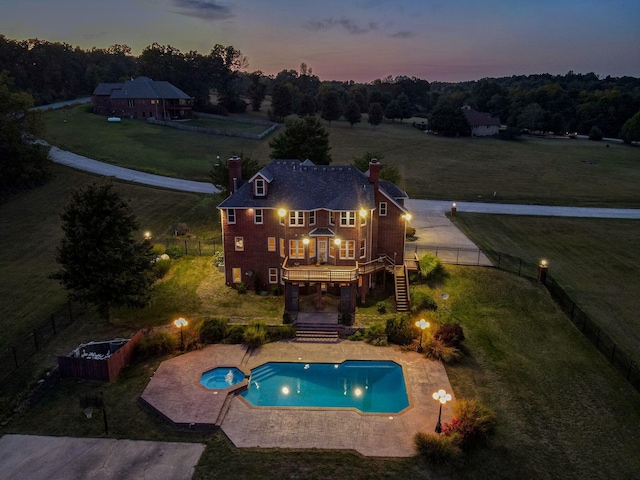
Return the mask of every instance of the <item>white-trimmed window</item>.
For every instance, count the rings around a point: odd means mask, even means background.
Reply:
[[[278,269],[276,268],[269,268],[269,283],[272,284],[277,284],[278,282]]]
[[[329,257],[333,258],[335,257],[335,253],[336,247],[335,242],[332,240],[330,240],[329,245]]]
[[[340,259],[355,259],[355,240],[348,240],[346,241],[342,241],[340,245]]]
[[[254,192],[255,196],[265,196],[266,194],[265,181],[264,179],[255,179],[254,182],[255,191]]]
[[[275,237],[268,237],[268,251],[272,251],[275,252],[276,250],[276,242]]]
[[[386,216],[387,214],[387,202],[380,202],[379,205],[379,216]]]
[[[235,250],[238,251],[244,251],[244,242],[243,237],[239,236],[236,236],[234,240],[235,246]]]
[[[354,211],[343,211],[341,212],[340,213],[340,226],[355,226],[356,224],[356,212]]]
[[[254,223],[257,224],[263,224],[263,210],[261,209],[255,209],[254,212]]]
[[[232,280],[234,284],[237,284],[242,282],[241,268],[232,268]]]
[[[312,258],[316,256],[316,240],[315,238],[311,238],[309,244],[308,243],[309,254],[309,258]]]
[[[364,258],[366,255],[366,241],[365,239],[361,239],[360,242],[360,253],[359,251],[360,258]]]
[[[236,213],[235,209],[227,209],[227,223],[230,224],[235,224],[236,222]]]
[[[291,239],[293,240],[289,240],[289,258],[294,259],[304,259],[304,253],[305,248],[304,244],[302,240],[295,240]]]
[[[289,226],[304,226],[304,212],[300,211],[290,211],[289,214]]]
[[[329,224],[331,225],[335,225],[335,212],[331,211],[329,213]]]
[[[279,242],[280,255],[283,259],[285,256],[285,239],[281,238],[280,237]]]
[[[309,225],[315,225],[316,223],[316,212],[314,211],[310,211],[309,214]]]

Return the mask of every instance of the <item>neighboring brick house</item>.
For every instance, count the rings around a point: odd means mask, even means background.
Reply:
[[[154,118],[158,120],[189,119],[193,117],[192,110],[193,99],[181,90],[166,81],[154,81],[146,77],[139,77],[134,80],[129,80],[122,83],[100,83],[93,92],[92,99],[95,114],[106,115],[135,119],[141,119]]]
[[[499,118],[490,116],[490,114],[477,111],[468,105],[464,105],[462,109],[467,122],[471,128],[471,136],[485,136],[498,135],[501,123]]]
[[[242,283],[255,290],[267,290],[276,285],[284,286],[286,312],[298,312],[300,295],[316,294],[316,309],[323,309],[323,293],[329,293],[339,298],[339,312],[354,314],[358,297],[363,302],[368,293],[386,272],[395,273],[400,268],[404,273],[405,227],[409,216],[404,204],[407,194],[390,182],[379,180],[381,164],[373,160],[367,175],[352,166],[332,166],[316,165],[308,160],[274,160],[245,182],[241,177],[241,158],[234,157],[229,160],[229,174],[230,196],[220,204],[226,283],[232,287]]]

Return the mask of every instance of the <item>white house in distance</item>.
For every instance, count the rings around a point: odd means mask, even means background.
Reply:
[[[468,105],[462,107],[463,112],[468,123],[471,128],[471,137],[482,136],[487,136],[498,135],[501,123],[499,118],[493,117],[487,113],[479,112]]]

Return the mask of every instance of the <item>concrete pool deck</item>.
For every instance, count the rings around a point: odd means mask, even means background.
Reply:
[[[443,363],[427,360],[419,353],[403,351],[397,347],[375,347],[363,342],[341,341],[337,343],[307,343],[292,341],[270,343],[250,352],[240,345],[211,345],[202,350],[188,353],[162,363],[140,398],[171,421],[178,424],[219,425],[236,447],[286,448],[297,449],[352,449],[366,456],[395,457],[408,457],[415,453],[413,442],[414,434],[420,431],[433,432],[438,416],[439,405],[432,397],[433,392],[441,388],[453,393]],[[403,367],[410,407],[397,414],[364,414],[355,410],[333,409],[252,407],[239,395],[226,395],[226,390],[215,393],[199,384],[200,374],[217,366],[237,366],[246,372],[266,362],[320,362],[339,363],[347,359],[368,360],[393,360]],[[444,422],[451,419],[451,402],[443,407],[442,418]]]

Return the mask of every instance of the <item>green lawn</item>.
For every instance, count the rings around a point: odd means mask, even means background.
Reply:
[[[364,121],[351,128],[345,121],[334,121],[329,125],[325,123],[330,134],[331,152],[334,164],[347,164],[367,151],[384,154],[383,162],[396,166],[404,176],[401,185],[412,198],[443,199],[462,201],[493,201],[494,191],[498,202],[588,206],[640,207],[640,197],[637,193],[637,186],[640,182],[640,148],[614,143],[593,142],[587,140],[523,138],[519,141],[510,142],[493,139],[447,138],[430,135],[412,127],[409,121],[384,124],[374,128]],[[255,140],[191,133],[124,119],[122,123],[108,123],[104,117],[87,113],[87,106],[48,112],[45,116],[48,132],[45,138],[55,145],[95,159],[154,173],[208,182],[208,173],[217,155],[224,159],[234,154],[245,153],[263,164],[269,162],[270,149],[267,143],[277,132],[262,140]],[[249,118],[261,118],[252,112]]]
[[[640,298],[637,294],[640,283],[640,251],[637,246],[640,235],[640,222],[635,220],[590,219],[566,218],[526,217],[502,215],[458,214],[454,220],[480,247],[510,254],[535,263],[544,258],[549,261],[549,271],[575,301],[636,363],[640,363],[640,320],[637,313],[640,309]]]
[[[66,300],[66,294],[57,282],[47,278],[58,268],[54,258],[56,248],[62,237],[59,216],[73,187],[80,187],[100,178],[64,167],[53,165],[54,180],[43,186],[13,197],[0,206],[0,216],[3,220],[4,228],[0,230],[0,242],[3,246],[3,254],[0,258],[0,290],[3,300],[0,304],[0,350],[22,338]],[[124,199],[128,200],[141,225],[141,232],[149,229],[160,243],[171,235],[177,223],[186,222],[195,239],[220,241],[219,216],[216,209],[217,197],[150,188],[117,182],[117,189]]]
[[[435,467],[416,459],[392,459],[366,458],[352,452],[334,451],[235,449],[221,433],[175,432],[142,408],[136,401],[157,365],[156,361],[137,361],[110,385],[65,380],[27,414],[10,423],[5,432],[61,435],[102,436],[102,423],[99,414],[87,421],[78,404],[78,395],[104,392],[109,414],[110,437],[176,441],[204,441],[208,445],[196,469],[195,479],[224,478],[389,478],[532,479],[635,478],[640,470],[638,426],[640,422],[640,396],[620,377],[567,320],[540,285],[493,269],[447,266],[443,282],[435,286],[434,297],[445,291],[450,294],[449,307],[465,330],[467,355],[462,363],[446,367],[457,397],[475,397],[495,410],[499,421],[497,430],[489,446],[471,453],[461,465],[454,467]],[[70,331],[55,339],[50,348],[58,348],[73,336]],[[425,431],[431,431],[434,425],[424,425]],[[371,433],[384,437],[384,431]]]

